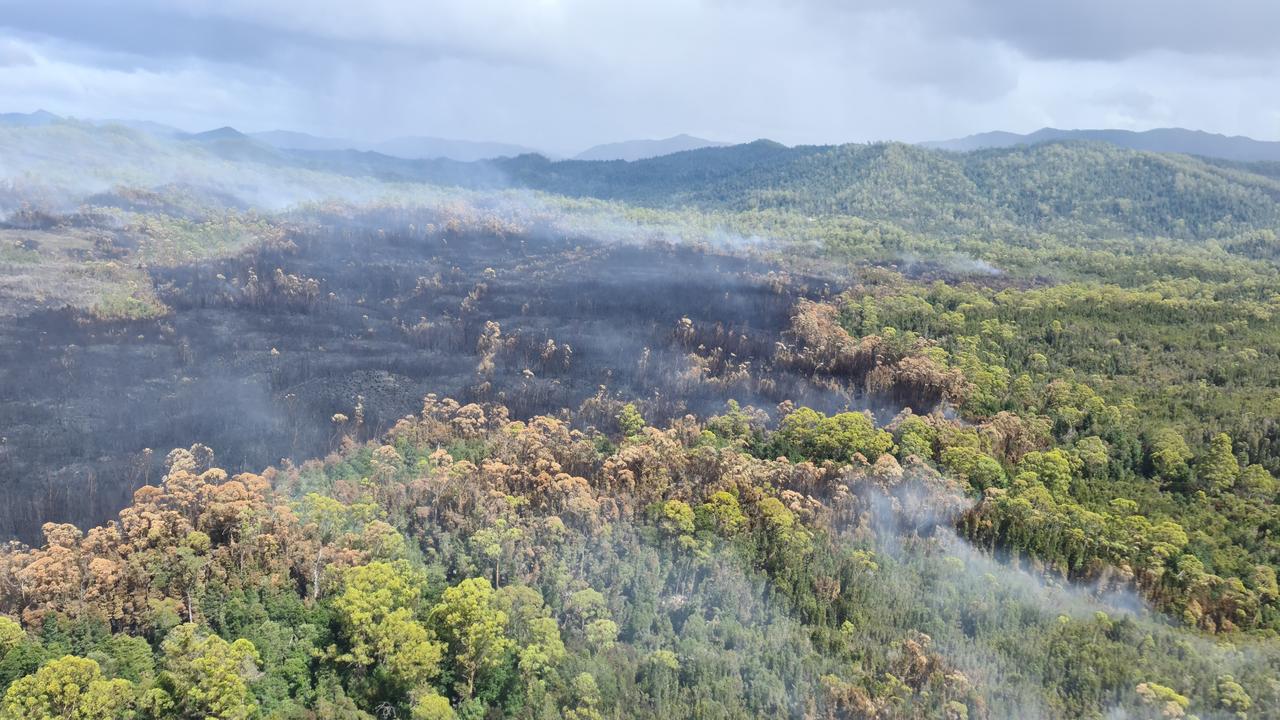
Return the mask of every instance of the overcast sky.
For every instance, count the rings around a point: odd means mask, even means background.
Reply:
[[[789,143],[940,139],[995,129],[1027,132],[1043,126],[1145,128],[1174,125],[1280,141],[1280,0],[618,0],[457,0],[451,3],[426,0],[0,0],[0,112],[42,109],[78,117],[150,119],[197,131],[230,123],[244,130],[286,129],[371,139],[411,134],[514,142],[554,152],[576,151],[599,142],[681,133],[733,142],[765,137]]]

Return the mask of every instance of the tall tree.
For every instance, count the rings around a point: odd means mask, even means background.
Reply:
[[[66,656],[47,663],[34,673],[17,680],[7,690],[0,713],[0,720],[124,720],[131,717],[135,699],[135,685],[125,680],[104,678],[98,663],[93,660],[74,656]]]
[[[485,578],[471,578],[445,590],[441,599],[430,611],[430,619],[448,648],[449,655],[460,670],[459,696],[465,701],[473,696],[479,679],[503,665],[513,644],[506,635],[508,616],[494,601],[494,590]]]

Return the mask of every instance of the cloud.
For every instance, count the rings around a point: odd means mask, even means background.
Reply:
[[[902,12],[887,12],[883,14],[860,16],[858,22],[862,37],[873,41],[859,46],[862,61],[875,69],[877,78],[892,86],[927,89],[950,99],[972,102],[990,101],[1003,97],[1016,88],[1018,79],[1018,57],[1006,48],[994,43],[980,42],[964,36],[949,36],[920,30],[917,16]],[[894,52],[885,52],[886,39],[892,39]]]
[[[152,0],[125,0],[108,4],[90,0],[48,0],[38,3],[3,1],[3,24],[18,30],[56,37],[149,63],[188,58],[255,65],[283,60],[298,53],[342,58],[355,51],[412,55],[422,59],[453,57],[524,64],[540,62],[563,47],[557,2],[503,3],[481,0],[464,3],[367,1],[355,3],[332,0],[265,2],[182,0],[158,3]]]
[[[0,39],[0,67],[20,67],[33,65],[35,62],[35,58],[27,48],[17,42],[10,40]]]
[[[1033,58],[1088,60],[1120,60],[1159,50],[1192,55],[1277,56],[1280,51],[1275,39],[1275,28],[1280,27],[1280,5],[1270,0],[1216,0],[1210,3],[1197,0],[1074,0],[1065,3],[1054,0],[971,0],[957,3],[947,18],[955,23],[949,25],[978,37],[1004,41]]]
[[[1210,3],[1199,0],[1060,0],[866,0],[858,3],[839,0],[800,0],[815,16],[859,20],[888,12],[910,15],[932,37],[966,37],[977,41],[1001,43],[1032,59],[1081,60],[1121,60],[1152,52],[1163,51],[1193,55],[1228,55],[1246,57],[1276,57],[1280,52],[1273,29],[1280,26],[1280,5],[1270,0],[1220,0]]]
[[[688,133],[738,142],[764,136],[790,143],[939,138],[998,128],[1025,131],[1044,125],[1075,126],[1176,124],[1269,138],[1280,136],[1280,68],[1269,30],[1280,25],[1280,2],[1224,0],[1210,13],[1186,0],[1082,0],[1070,4],[1037,0],[870,0],[854,3],[825,0],[650,0],[644,3],[579,0],[500,1],[180,0],[46,0],[40,3],[0,0],[0,70],[13,57],[30,70],[26,77],[0,76],[0,105],[9,111],[39,108],[85,116],[137,116],[197,129],[230,123],[250,130],[284,127],[319,133],[377,138],[410,134],[509,141],[569,154],[597,142]]]
[[[42,108],[80,117],[185,118],[192,127],[205,127],[232,112],[233,120],[247,121],[261,113],[287,115],[300,99],[274,75],[248,72],[225,73],[218,66],[195,62],[176,63],[167,68],[121,68],[112,63],[87,62],[55,45],[45,46],[10,40],[0,42],[0,58],[7,50],[23,61],[16,63],[0,62],[0,109],[22,111]]]

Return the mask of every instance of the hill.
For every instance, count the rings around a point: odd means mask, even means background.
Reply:
[[[1003,148],[1063,140],[1087,140],[1104,142],[1128,149],[1167,153],[1178,153],[1245,162],[1280,160],[1280,142],[1261,141],[1241,136],[1230,136],[1180,128],[1162,128],[1138,132],[1114,129],[1096,129],[1066,130],[1046,127],[1029,134],[1021,134],[999,131],[971,135],[963,138],[921,143],[923,147],[960,152],[991,148]]]
[[[539,151],[526,147],[507,143],[459,140],[430,137],[409,136],[397,138],[373,144],[366,149],[388,155],[410,159],[421,159],[442,158],[465,162],[504,157],[511,157]]]
[[[373,152],[404,159],[428,159],[441,158],[467,162],[532,153],[537,151],[526,147],[506,143],[459,140],[419,136],[401,137],[379,142],[370,142],[351,139],[316,136],[294,131],[275,130],[250,134],[253,138],[279,149],[314,151],[339,151],[352,150],[366,152]]]
[[[360,145],[356,141],[348,139],[318,136],[300,132],[284,130],[269,131],[250,133],[251,137],[259,141],[280,149],[308,150],[313,151],[338,150],[352,149]]]
[[[662,156],[685,151],[709,147],[721,147],[728,144],[704,139],[684,134],[680,135],[658,140],[647,139],[624,141],[593,146],[575,156],[575,160],[619,160],[632,161]]]
[[[94,124],[102,126],[119,125],[137,131],[167,138],[175,138],[189,133],[176,127],[152,121],[123,118],[111,118],[90,121]]]
[[[1087,233],[1108,237],[1139,234],[1199,240],[1241,228],[1273,228],[1280,224],[1280,182],[1243,167],[1209,163],[1191,157],[1129,150],[1102,143],[1055,143],[955,154],[897,143],[788,148],[765,140],[750,144],[697,150],[629,163],[550,162],[532,157],[495,163],[517,184],[564,195],[596,197],[658,207],[694,206],[706,210],[780,210],[816,215],[850,215],[921,232],[961,234],[1004,228],[1020,232]]]
[[[197,145],[227,160],[269,164],[277,164],[283,161],[279,151],[229,126],[226,126],[204,132],[175,136],[180,142]]]
[[[1117,239],[1154,236],[1198,243],[1280,228],[1280,181],[1271,165],[1237,163],[1120,148],[1107,143],[1072,141],[955,153],[896,143],[788,147],[771,141],[699,149],[631,162],[553,161],[535,154],[484,161],[404,159],[372,151],[279,149],[228,127],[172,140],[118,127],[98,128],[84,123],[64,122],[46,126],[2,128],[0,151],[13,178],[25,172],[55,177],[75,171],[63,184],[77,187],[103,177],[89,192],[110,188],[110,177],[126,176],[151,187],[178,181],[206,183],[249,202],[274,206],[304,198],[322,199],[370,183],[421,183],[481,190],[520,187],[575,198],[592,198],[663,210],[689,208],[704,212],[775,212],[810,217],[849,217],[914,233],[953,238],[987,234],[1025,238],[1046,234],[1061,238]]]
[[[23,127],[36,127],[52,124],[63,120],[58,116],[43,110],[38,110],[31,113],[0,113],[0,126]]]

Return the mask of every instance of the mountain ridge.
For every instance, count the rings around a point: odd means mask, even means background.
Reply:
[[[19,127],[34,127],[47,125],[62,121],[61,117],[42,109],[30,113],[12,112],[0,113],[0,126]]]
[[[0,132],[0,154],[11,172],[52,173],[75,178],[67,187],[91,186],[92,193],[104,191],[106,177],[126,176],[146,186],[204,179],[250,204],[261,200],[274,207],[293,200],[329,197],[351,183],[383,182],[414,183],[479,190],[526,189],[569,197],[598,199],[654,208],[689,208],[719,212],[770,211],[818,217],[849,216],[911,232],[957,237],[987,232],[1085,234],[1101,237],[1162,237],[1199,242],[1228,234],[1280,229],[1280,172],[1267,163],[1249,164],[1127,149],[1100,142],[1053,142],[958,154],[901,143],[790,147],[768,140],[723,147],[710,147],[630,162],[556,161],[534,154],[475,162],[403,159],[370,151],[281,150],[227,127],[172,140],[117,126],[107,129],[76,121],[40,127],[12,127]],[[245,163],[230,173],[221,162]]]
[[[660,139],[646,139],[628,140],[595,145],[575,155],[572,159],[587,161],[605,161],[616,160],[633,161],[658,157],[684,151],[715,147],[723,147],[733,145],[731,143],[709,140],[682,133],[671,137]]]
[[[1031,133],[1023,134],[1004,131],[991,131],[952,139],[917,143],[922,147],[959,152],[1061,141],[1084,140],[1105,142],[1129,149],[1156,152],[1170,152],[1243,162],[1280,161],[1280,142],[1259,140],[1239,135],[1233,136],[1175,127],[1135,131],[1116,129],[1064,129],[1045,127]]]
[[[249,133],[249,137],[281,150],[328,151],[350,150],[376,153],[411,160],[446,159],[468,162],[516,156],[540,151],[516,144],[493,141],[481,141],[461,140],[428,136],[404,136],[382,141],[370,142],[337,137],[318,136],[296,131],[278,130]]]

